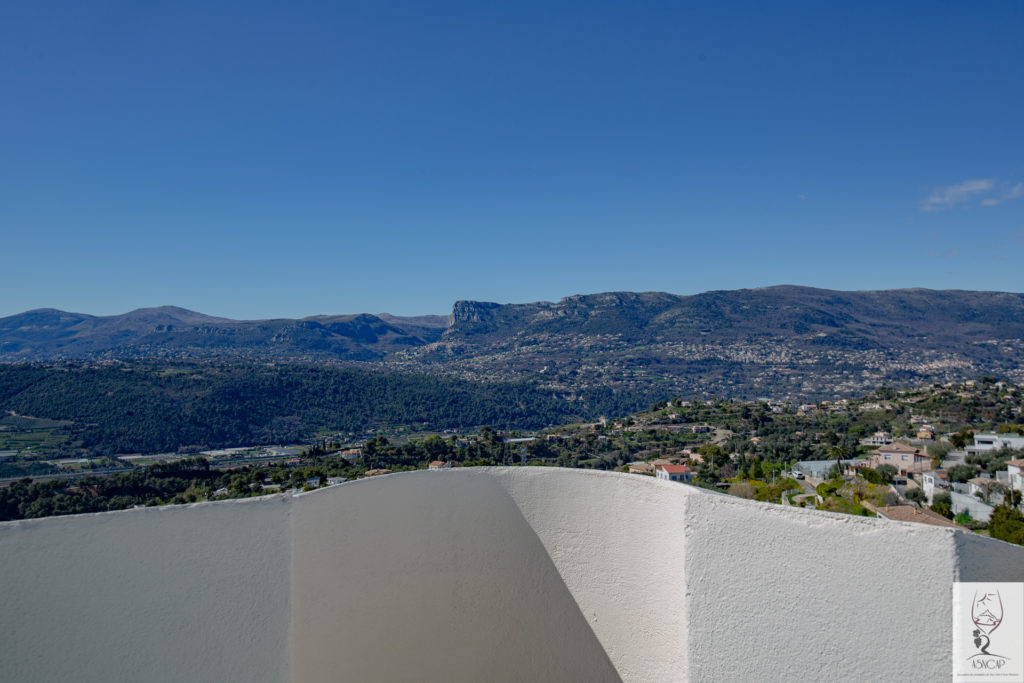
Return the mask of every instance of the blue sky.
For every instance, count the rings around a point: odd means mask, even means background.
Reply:
[[[165,303],[235,318],[387,311],[396,314],[447,313],[456,298],[517,302],[612,290],[695,292],[787,283],[839,289],[916,287],[1024,291],[1024,2],[711,3],[401,2],[15,2],[0,4],[0,317],[43,306],[104,315]]]

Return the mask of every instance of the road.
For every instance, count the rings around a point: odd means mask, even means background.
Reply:
[[[74,479],[86,476],[108,476],[112,474],[131,471],[134,467],[125,467],[123,468],[109,468],[94,470],[88,470],[77,472],[65,472],[50,474],[27,476],[34,482],[40,482],[67,479]],[[13,477],[0,479],[0,488],[5,487],[26,477]]]
[[[109,476],[113,474],[133,471],[133,466],[117,468],[108,468],[93,470],[86,470],[75,472],[63,472],[39,475],[27,475],[35,482],[41,482],[57,480],[69,480],[87,476]],[[210,462],[211,469],[232,470],[251,465],[260,465],[280,463],[294,456],[266,456],[260,457],[229,459]],[[24,476],[0,478],[0,488],[5,487],[26,477]]]

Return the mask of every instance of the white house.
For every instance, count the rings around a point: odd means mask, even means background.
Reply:
[[[1024,491],[1024,459],[1016,459],[1007,462],[1007,469],[1009,476],[1008,488],[1019,491]]]
[[[689,482],[693,477],[693,472],[688,466],[684,465],[663,464],[658,466],[656,470],[656,478],[679,482]]]
[[[893,443],[893,439],[891,433],[884,431],[878,431],[863,441],[865,445],[883,446],[888,445]]]
[[[1024,449],[1024,437],[1016,434],[1006,434],[980,433],[974,435],[974,444],[966,447],[967,454],[973,454],[1006,448],[1011,449]]]
[[[1002,492],[1004,488],[997,479],[988,476],[971,478],[967,483],[969,494],[983,500],[988,504],[993,505],[998,504],[1002,502]]]

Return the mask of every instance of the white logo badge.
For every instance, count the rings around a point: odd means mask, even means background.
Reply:
[[[974,681],[985,683],[1024,683],[1024,583],[953,583],[953,678],[955,683]]]

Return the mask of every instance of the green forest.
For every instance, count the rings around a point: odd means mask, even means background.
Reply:
[[[325,431],[358,433],[393,425],[407,425],[424,430],[467,429],[485,424],[504,429],[531,429],[609,414],[625,414],[640,408],[649,398],[598,388],[577,392],[570,401],[563,395],[521,383],[477,383],[443,377],[299,365],[251,364],[164,364],[146,363],[100,367],[76,365],[0,365],[0,411],[72,422],[65,429],[77,448],[93,455],[168,452],[190,447],[203,449],[256,444],[304,442]]]

